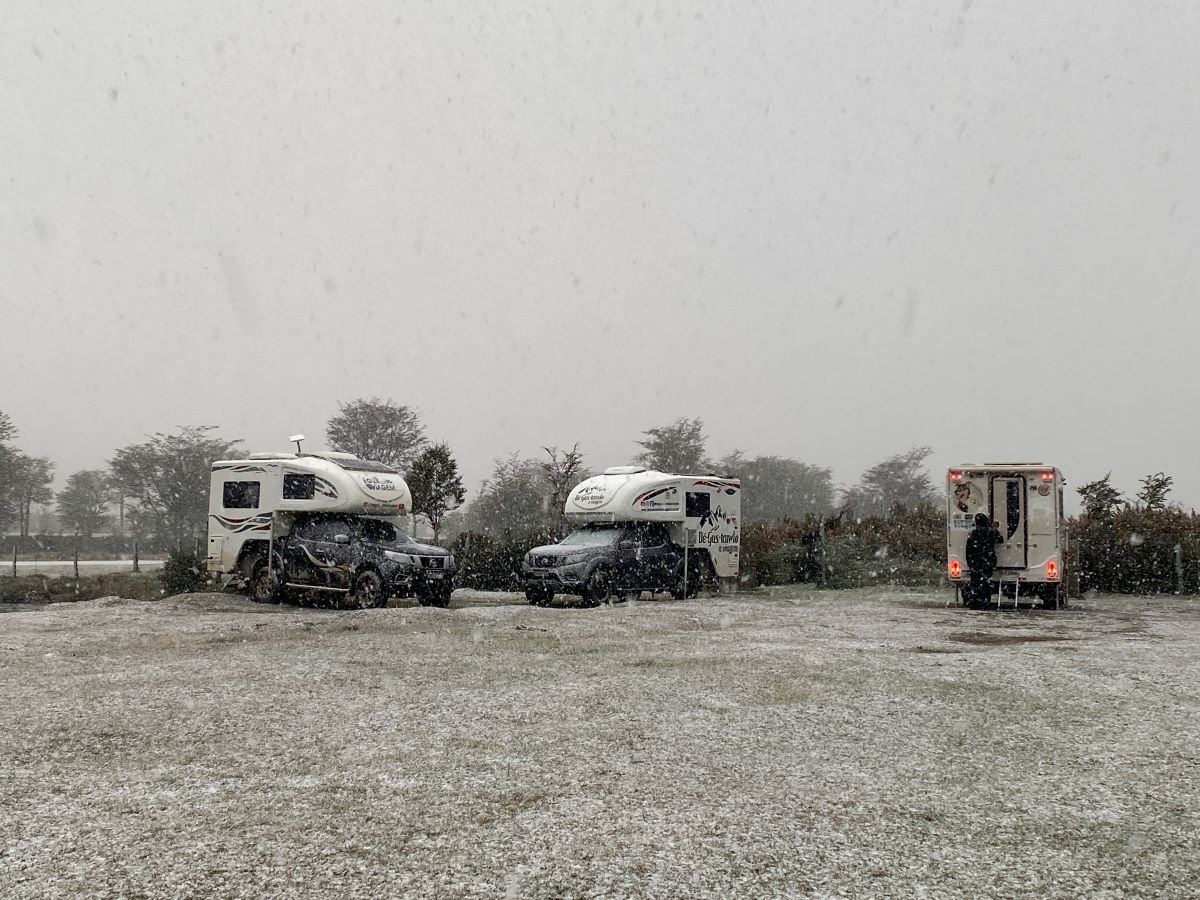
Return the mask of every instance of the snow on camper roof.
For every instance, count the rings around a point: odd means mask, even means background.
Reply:
[[[348,471],[359,472],[371,472],[391,474],[400,474],[392,467],[379,462],[361,459],[348,454],[333,452],[325,452],[323,453],[306,453],[301,456],[321,459],[331,462]]]

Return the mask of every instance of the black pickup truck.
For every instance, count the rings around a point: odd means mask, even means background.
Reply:
[[[678,599],[684,596],[684,549],[672,541],[668,527],[659,523],[592,524],[577,530],[557,544],[532,548],[525,557],[521,568],[526,597],[532,606],[545,606],[557,593],[578,595],[585,606],[598,606],[612,596],[626,600],[636,599],[643,591],[669,592]],[[688,563],[687,596],[694,596],[705,570],[700,553],[692,553]]]
[[[306,514],[298,517],[287,534],[274,540],[272,567],[257,566],[250,585],[253,598],[263,602],[278,600],[293,589],[334,593],[348,606],[361,609],[384,606],[390,596],[415,596],[422,605],[446,607],[454,588],[455,560],[445,548],[418,543],[389,521],[352,515]]]

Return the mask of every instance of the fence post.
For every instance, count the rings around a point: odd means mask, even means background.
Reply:
[[[78,581],[79,577],[79,546],[76,542],[73,552],[73,568],[75,581]]]
[[[137,538],[135,538],[133,542],[132,567],[132,571],[137,574],[140,571],[139,564],[139,551]]]
[[[13,545],[12,570],[13,577],[17,576],[18,549],[15,541]]]

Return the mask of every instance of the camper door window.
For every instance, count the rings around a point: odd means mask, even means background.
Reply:
[[[260,482],[256,481],[230,481],[224,483],[222,493],[222,503],[224,509],[255,509],[259,508]]]

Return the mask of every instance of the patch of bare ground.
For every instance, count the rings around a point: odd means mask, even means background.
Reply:
[[[1065,641],[1078,639],[1073,636],[1065,634],[1027,633],[1018,634],[977,631],[973,632],[955,632],[947,635],[947,640],[977,645],[992,646],[1014,645],[1024,643]]]

